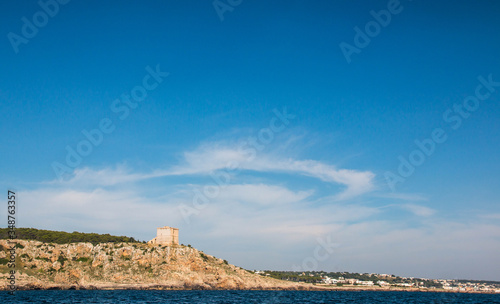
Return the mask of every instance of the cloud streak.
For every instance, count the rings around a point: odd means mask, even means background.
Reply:
[[[258,155],[251,151],[237,146],[222,146],[217,143],[203,145],[194,151],[188,151],[183,154],[183,161],[181,165],[176,165],[168,169],[161,169],[148,173],[132,173],[123,166],[113,169],[107,168],[99,170],[93,170],[89,168],[84,168],[75,170],[73,177],[67,181],[53,181],[52,184],[87,185],[106,186],[168,176],[184,176],[197,175],[206,176],[216,171],[230,168],[245,171],[276,173],[283,173],[295,176],[300,175],[318,179],[324,182],[340,185],[346,188],[334,196],[335,200],[345,200],[373,191],[375,174],[369,171],[360,171],[348,169],[338,169],[334,166],[313,160],[284,159],[275,156],[271,153],[259,153]]]
[[[428,207],[423,206],[414,204],[403,204],[405,205],[401,205],[401,207],[409,211],[418,216],[428,217],[434,215],[436,212],[437,211]]]
[[[214,171],[224,169],[236,164],[239,169],[260,172],[282,172],[290,174],[299,174],[319,179],[325,182],[344,185],[346,188],[343,192],[339,193],[336,198],[340,200],[349,198],[366,193],[374,189],[373,181],[375,174],[369,171],[360,171],[345,169],[338,169],[334,166],[313,160],[280,159],[271,155],[259,155],[255,157],[244,150],[240,148],[227,146],[223,147],[216,145],[205,145],[194,151],[184,153],[185,165],[176,167],[172,170],[163,173],[176,175],[191,174],[207,174]]]

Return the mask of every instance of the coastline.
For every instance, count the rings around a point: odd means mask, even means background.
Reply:
[[[494,290],[456,290],[419,287],[412,287],[345,285],[341,286],[280,280],[253,273],[191,247],[179,245],[163,246],[155,246],[139,243],[101,243],[97,244],[85,243],[55,244],[29,240],[16,240],[15,271],[15,279],[10,279],[12,269],[6,264],[0,265],[0,290],[10,292],[15,285],[14,290],[273,290],[318,291],[381,291],[459,293],[500,294]],[[0,240],[0,258],[6,260],[9,248],[6,240]]]
[[[317,285],[306,283],[297,283],[292,285],[286,284],[291,282],[284,281],[283,283],[288,286],[261,287],[243,288],[231,288],[209,287],[205,285],[180,286],[156,284],[146,284],[130,283],[126,284],[114,283],[106,283],[82,285],[52,284],[42,284],[30,283],[17,286],[18,291],[55,290],[114,290],[118,291],[123,290],[151,290],[180,291],[203,290],[207,291],[222,290],[236,290],[259,291],[340,291],[361,292],[365,291],[386,292],[412,292],[435,293],[459,293],[482,294],[496,294],[500,295],[500,293],[492,291],[463,291],[439,289],[394,287],[377,287],[351,286],[341,287],[337,286]],[[0,286],[0,291],[9,291],[5,286]]]

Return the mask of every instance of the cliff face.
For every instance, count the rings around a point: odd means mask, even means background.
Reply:
[[[35,241],[17,240],[16,257],[17,274],[16,284],[19,289],[75,288],[82,289],[96,288],[100,289],[113,288],[174,289],[300,289],[300,285],[293,283],[267,278],[254,274],[190,247],[178,245],[164,246],[155,246],[139,243],[103,243],[94,245],[90,243],[50,244]],[[7,289],[7,278],[9,269],[5,264],[0,266],[0,289]],[[0,259],[8,259],[7,240],[0,240]]]

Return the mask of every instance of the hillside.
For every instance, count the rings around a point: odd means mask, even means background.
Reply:
[[[51,288],[70,289],[98,289],[127,288],[150,289],[302,289],[300,284],[282,281],[257,275],[190,247],[180,245],[162,246],[156,246],[140,243],[101,243],[93,245],[89,243],[56,244],[37,241],[17,240],[18,245],[16,250],[18,275],[16,284],[19,289],[47,289]],[[0,240],[0,289],[7,289],[7,253],[7,240]]]

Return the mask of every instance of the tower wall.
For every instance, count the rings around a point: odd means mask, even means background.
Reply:
[[[157,244],[163,244],[167,245],[172,244],[179,244],[179,230],[180,229],[167,226],[163,227],[161,227],[157,228],[157,236],[148,243]]]

